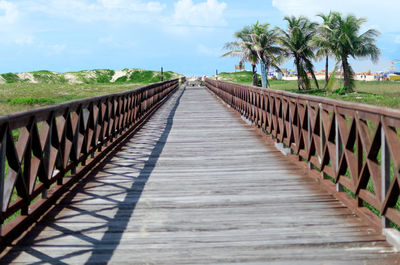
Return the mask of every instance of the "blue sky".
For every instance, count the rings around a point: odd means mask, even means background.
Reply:
[[[364,28],[375,28],[382,32],[377,42],[383,53],[376,66],[367,60],[353,62],[355,71],[382,70],[390,67],[390,62],[395,59],[400,59],[400,23],[398,23],[398,10],[400,10],[400,1],[394,0],[371,1],[347,0],[324,1],[318,0],[258,0],[254,1],[206,0],[173,0],[169,1],[117,0],[0,0],[0,35],[2,40],[0,44],[0,72],[24,72],[44,69],[61,72],[91,69],[107,68],[111,69],[138,68],[158,70],[162,65],[164,69],[186,74],[211,75],[217,70],[222,71],[232,71],[238,59],[221,58],[223,43],[233,40],[233,33],[245,26],[259,21],[273,26],[286,27],[282,18],[286,15],[306,15],[315,21],[319,21],[315,14],[332,10],[353,14],[369,19]],[[293,68],[293,61],[288,61],[283,67]],[[317,70],[323,69],[322,63],[316,63]]]

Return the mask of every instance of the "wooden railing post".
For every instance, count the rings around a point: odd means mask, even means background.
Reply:
[[[2,236],[2,233],[3,219],[2,215],[4,211],[3,202],[4,204],[4,191],[5,171],[6,151],[7,137],[6,135],[8,126],[3,126],[3,128],[0,127],[0,216],[2,217],[0,223],[0,236]]]
[[[271,105],[271,97],[270,93],[268,93],[269,107],[269,133],[272,139],[273,139],[272,129],[273,127],[272,128],[273,122],[272,117],[273,107]],[[274,103],[275,105],[275,100]]]
[[[320,155],[318,156],[318,160],[320,164],[320,169],[322,164],[324,153],[324,149],[326,142],[325,134],[324,129],[323,119],[322,118],[323,106],[320,102],[318,106],[319,108],[319,127],[320,137]],[[321,176],[322,178],[326,178],[327,175],[322,171],[321,172]]]
[[[310,111],[310,108],[309,103],[310,102],[306,101],[307,111],[307,144],[307,153],[309,153],[310,152],[311,142],[312,133],[311,130]],[[312,165],[309,160],[308,162],[308,166],[311,170],[312,169]]]
[[[291,103],[289,99],[288,100],[288,109],[289,121],[289,125],[288,142],[288,146],[291,154],[292,152],[293,154],[291,146],[292,132],[293,127],[292,122],[293,122],[291,112]]]
[[[339,129],[338,120],[338,114],[335,107],[335,138],[336,156],[336,161],[335,175],[338,176],[340,160],[342,155],[343,150],[342,147],[342,143]],[[338,192],[342,192],[343,190],[343,188],[341,184],[340,184],[338,180],[336,184],[336,189]]]
[[[390,185],[390,154],[388,144],[386,137],[385,130],[381,119],[381,125],[382,123],[381,130],[381,190],[381,201],[384,202],[386,197],[387,192]],[[382,227],[385,228],[390,227],[390,223],[388,219],[383,215],[382,216]]]

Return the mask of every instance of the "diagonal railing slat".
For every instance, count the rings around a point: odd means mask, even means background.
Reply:
[[[129,91],[73,101],[0,117],[0,200],[1,210],[0,214],[1,230],[0,243],[4,243],[18,236],[29,224],[33,222],[54,203],[57,198],[75,181],[82,177],[113,148],[143,123],[147,117],[159,107],[178,87],[182,78],[153,84]]]
[[[353,210],[370,221],[374,226],[380,229],[395,225],[400,228],[400,111],[392,109],[355,103],[345,102],[319,97],[295,94],[283,91],[267,89],[245,85],[206,79],[206,87],[245,117],[264,132],[272,136],[275,141],[283,144],[291,150],[290,157],[301,163],[306,165],[321,184]]]

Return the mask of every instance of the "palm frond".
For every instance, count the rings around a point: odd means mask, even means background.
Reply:
[[[339,63],[337,62],[334,67],[331,75],[329,78],[326,88],[326,91],[331,93],[337,82],[336,73],[337,75],[337,70]]]

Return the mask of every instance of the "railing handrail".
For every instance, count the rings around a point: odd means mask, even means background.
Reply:
[[[337,100],[315,96],[304,95],[228,82],[206,79],[206,87],[243,115],[264,132],[271,135],[275,141],[283,144],[291,150],[290,156],[300,163],[307,163],[313,175],[318,175],[318,181],[350,208],[365,218],[378,229],[391,227],[390,221],[400,227],[400,205],[397,205],[400,193],[400,111],[393,109],[358,103],[345,102]],[[382,218],[378,217],[377,212]]]
[[[30,110],[23,111],[4,115],[0,115],[0,126],[7,122],[11,122],[12,126],[11,125],[12,129],[20,127],[19,125],[25,121],[35,115],[36,120],[40,122],[45,120],[45,115],[49,112],[54,112],[55,115],[61,115],[67,109],[76,110],[78,106],[81,107],[86,107],[90,104],[96,102],[100,102],[106,100],[110,98],[115,97],[127,96],[132,94],[136,94],[151,88],[159,86],[161,84],[166,84],[176,82],[180,79],[178,78],[174,79],[161,82],[149,84],[144,86],[121,92],[105,94],[103,95],[83,98],[50,105]]]
[[[353,110],[358,111],[362,111],[394,118],[400,117],[400,110],[382,106],[371,105],[363,103],[351,102],[328,98],[319,96],[309,95],[305,95],[291,92],[287,91],[267,88],[257,87],[249,85],[236,83],[227,81],[214,80],[208,78],[208,81],[216,81],[222,83],[230,84],[238,86],[242,86],[252,90],[260,93],[264,92],[271,93],[277,95],[285,96],[290,97],[296,99],[306,100],[318,103],[324,103],[331,106],[335,106]]]

